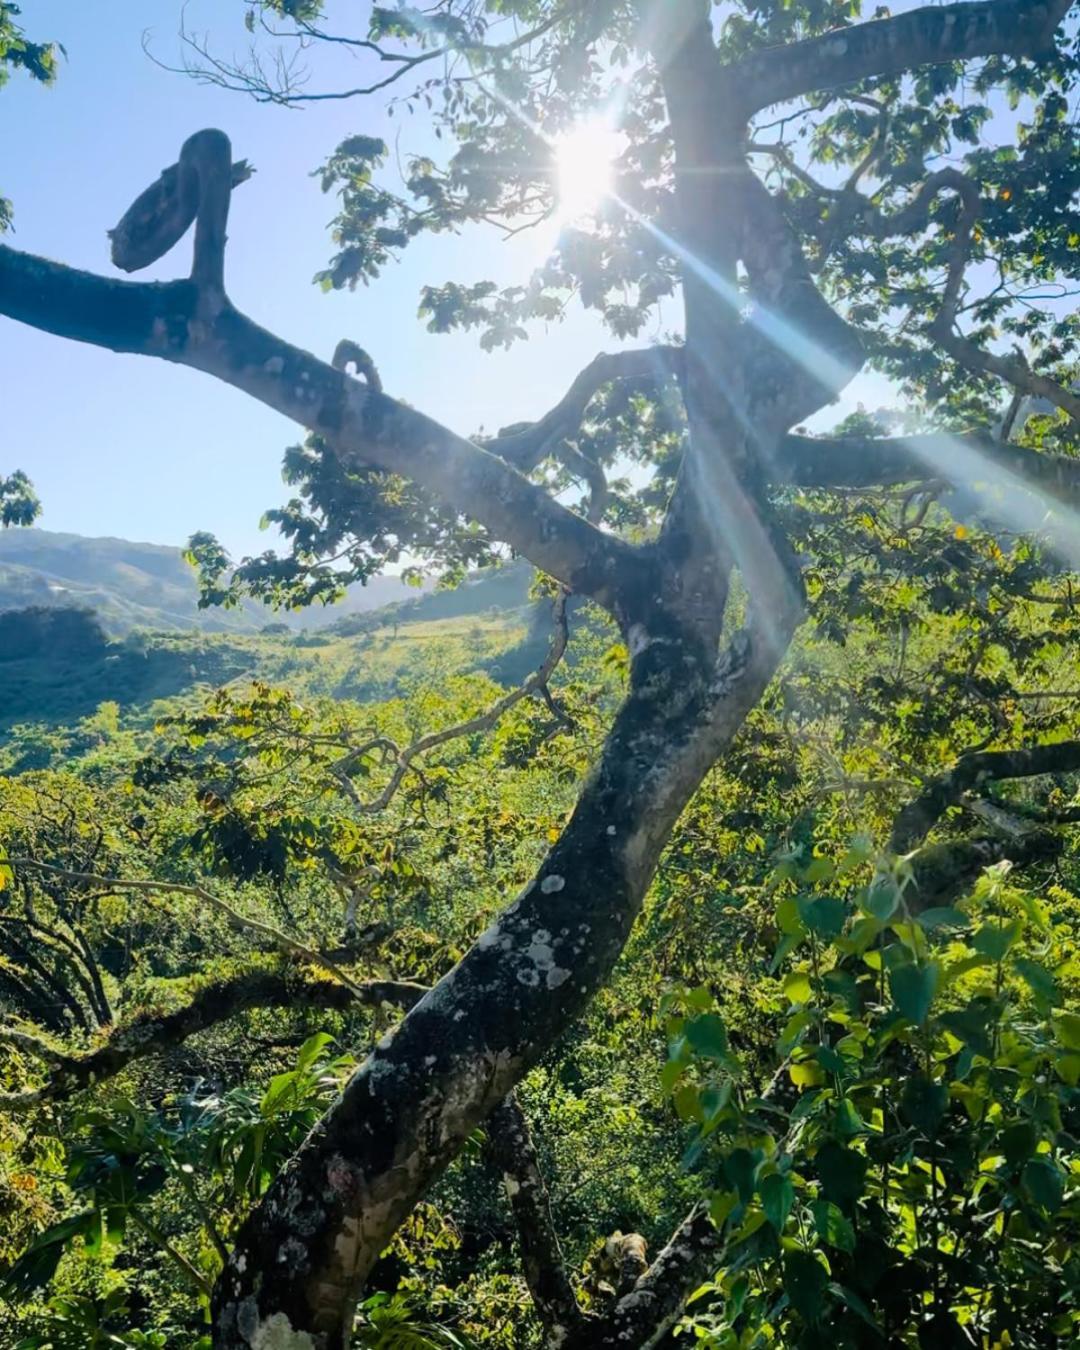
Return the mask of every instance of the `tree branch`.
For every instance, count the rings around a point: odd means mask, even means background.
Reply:
[[[920,434],[902,438],[785,436],[781,441],[773,466],[776,480],[804,487],[872,487],[910,482],[931,477],[970,487],[982,473],[987,481],[1009,478],[1067,504],[1080,500],[1080,459],[1035,451],[1000,441],[986,431]]]
[[[517,1225],[523,1272],[538,1315],[545,1329],[547,1345],[553,1350],[566,1344],[569,1336],[584,1325],[585,1318],[572,1288],[551,1214],[549,1198],[527,1122],[516,1096],[512,1093],[492,1111],[487,1121],[488,1153],[502,1174],[513,1214]]]
[[[322,436],[344,464],[365,464],[413,479],[571,588],[613,609],[626,576],[639,580],[636,551],[565,508],[499,458],[417,412],[258,327],[220,295],[209,305],[204,291],[194,282],[136,283],[114,281],[0,246],[0,313],[47,332],[121,352],[154,356],[212,374]]]
[[[501,457],[524,473],[530,471],[549,455],[558,455],[558,443],[578,433],[589,403],[604,385],[619,379],[650,379],[659,382],[677,375],[681,368],[681,349],[672,347],[657,346],[645,349],[599,354],[579,373],[560,402],[540,419],[532,424],[505,429],[496,437],[484,443],[484,449]]]
[[[618,1350],[629,1345],[638,1350],[649,1350],[658,1345],[680,1316],[687,1299],[695,1287],[705,1279],[724,1246],[724,1240],[702,1204],[696,1204],[647,1270],[599,1324],[591,1324],[587,1331],[566,1344],[565,1350]]]
[[[929,781],[921,794],[901,810],[894,824],[889,848],[896,853],[907,853],[922,841],[947,809],[958,802],[967,793],[992,781],[1080,771],[1080,741],[1064,741],[1058,743],[1008,751],[985,751],[962,756],[950,771]]]
[[[888,18],[868,21],[800,42],[755,53],[726,68],[726,86],[738,117],[745,120],[761,109],[815,92],[837,89],[874,77],[891,77],[920,67],[995,55],[1035,56],[1050,48],[1055,30],[1070,7],[1072,0],[984,0],[980,3],[957,3],[936,7],[925,6]]]
[[[384,737],[376,737],[351,751],[329,768],[358,810],[364,814],[373,814],[385,809],[396,794],[415,759],[450,741],[491,728],[515,705],[531,694],[546,691],[549,681],[565,652],[569,637],[567,608],[568,593],[564,590],[557,596],[554,606],[554,633],[549,650],[541,666],[522,683],[482,713],[468,720],[420,737],[402,749]],[[394,758],[395,765],[389,781],[376,798],[364,802],[358,793],[349,773],[374,749],[382,749]]]
[[[147,879],[124,879],[68,870],[30,858],[14,858],[10,860],[12,867],[33,869],[73,882],[95,884],[108,893],[126,892],[186,895],[199,900],[220,912],[234,929],[250,932],[264,939],[284,954],[300,958],[324,970],[358,997],[360,986],[326,954],[308,946],[284,931],[264,922],[244,916],[230,904],[202,885]]]
[[[206,982],[197,989],[187,1004],[165,1014],[143,1013],[112,1029],[105,1043],[85,1054],[68,1054],[31,1035],[14,1028],[0,1028],[0,1044],[8,1044],[55,1065],[43,1086],[18,1093],[0,1093],[0,1110],[24,1111],[47,1101],[63,1101],[76,1093],[117,1075],[132,1062],[167,1049],[242,1012],[261,1007],[304,1007],[348,1011],[359,1006],[378,1006],[385,1003],[408,1009],[424,995],[425,987],[406,982],[379,979],[349,987],[328,980],[309,977],[283,961],[276,965]]]

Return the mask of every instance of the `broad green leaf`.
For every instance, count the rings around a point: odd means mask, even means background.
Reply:
[[[718,1060],[726,1058],[728,1051],[728,1040],[726,1028],[722,1018],[717,1013],[707,1013],[694,1018],[687,1022],[684,1033],[690,1046],[699,1055]]]
[[[829,941],[838,936],[842,930],[848,914],[848,907],[840,900],[830,897],[799,899],[799,913],[807,929],[823,940]]]
[[[792,1004],[806,1003],[811,1000],[813,993],[809,974],[804,971],[793,971],[786,976],[783,987],[786,996]]]
[[[843,1210],[849,1210],[863,1192],[868,1160],[865,1156],[830,1139],[819,1148],[814,1161],[825,1199],[835,1201]]]
[[[1062,1206],[1065,1190],[1065,1179],[1059,1167],[1050,1158],[1040,1157],[1031,1160],[1025,1165],[1022,1176],[1023,1185],[1035,1203],[1052,1214],[1057,1212]]]
[[[784,1259],[783,1286],[791,1304],[805,1320],[812,1323],[817,1321],[822,1310],[824,1293],[829,1281],[828,1273],[820,1262],[812,1253],[801,1250],[787,1252]]]
[[[900,1111],[904,1120],[929,1136],[934,1136],[948,1108],[949,1093],[946,1086],[928,1079],[924,1073],[915,1073],[906,1079],[900,1097]]]
[[[917,915],[917,923],[927,931],[935,931],[939,929],[964,928],[970,925],[970,919],[955,907],[948,906],[928,908]]]
[[[821,1240],[828,1245],[846,1252],[853,1252],[855,1248],[855,1234],[851,1223],[836,1204],[825,1200],[820,1199],[813,1202],[810,1207],[817,1233]]]
[[[1022,934],[1023,925],[1021,920],[1015,919],[1010,922],[991,921],[981,926],[972,939],[972,947],[978,952],[996,962],[1002,960]]]
[[[793,1205],[795,1193],[793,1183],[787,1174],[774,1173],[764,1179],[760,1184],[759,1191],[762,1207],[768,1220],[777,1232],[782,1232]]]
[[[901,1014],[916,1025],[921,1025],[926,1019],[939,984],[940,968],[936,962],[929,962],[923,965],[909,964],[900,966],[890,972],[889,981],[893,1002]]]
[[[1006,1127],[1000,1135],[1000,1146],[1010,1166],[1017,1167],[1034,1154],[1038,1143],[1038,1133],[1033,1123],[1026,1120],[1014,1122]]]
[[[1063,1012],[1056,1015],[1053,1020],[1055,1029],[1062,1045],[1066,1050],[1080,1051],[1080,1014],[1068,1012]]]
[[[1040,964],[1025,957],[1015,957],[1012,964],[1015,970],[1026,982],[1039,1002],[1046,1006],[1053,1006],[1058,997],[1056,984],[1052,975]]]

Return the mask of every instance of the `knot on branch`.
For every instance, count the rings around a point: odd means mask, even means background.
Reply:
[[[244,160],[232,163],[230,139],[220,130],[207,129],[190,136],[182,146],[178,162],[163,170],[159,178],[137,197],[110,234],[112,263],[125,272],[141,271],[165,255],[196,222],[196,232],[192,278],[198,285],[223,287],[225,228],[232,189],[249,179],[255,170]]]
[[[369,388],[378,393],[383,391],[382,381],[374,362],[370,355],[355,342],[349,339],[342,339],[336,347],[331,363],[334,369],[347,374],[350,365],[354,366],[358,376],[362,377]]]

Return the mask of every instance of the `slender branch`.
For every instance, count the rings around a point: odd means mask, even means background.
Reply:
[[[378,1006],[385,1003],[408,1009],[426,992],[423,986],[394,980],[376,980],[348,986],[310,977],[284,963],[208,981],[200,986],[184,1006],[166,1013],[143,1013],[112,1029],[105,1043],[83,1054],[70,1054],[18,1029],[0,1028],[0,1044],[9,1044],[54,1065],[43,1086],[22,1092],[0,1094],[0,1110],[21,1112],[45,1102],[66,1100],[74,1094],[116,1076],[132,1062],[170,1048],[245,1011],[260,1007],[315,1008],[348,1011],[359,1006]]]
[[[554,606],[554,633],[549,650],[541,666],[519,686],[505,695],[484,712],[470,719],[421,737],[403,749],[383,737],[377,737],[352,750],[343,758],[331,766],[330,771],[350,797],[356,809],[365,814],[375,814],[385,809],[401,787],[403,780],[417,758],[450,741],[491,728],[515,705],[531,694],[547,690],[548,683],[565,652],[569,635],[566,606],[568,598],[567,591],[560,591]],[[384,749],[396,762],[388,783],[376,798],[366,801],[360,797],[350,776],[351,771],[376,749]]]
[[[515,1095],[511,1094],[492,1111],[487,1121],[488,1153],[502,1174],[517,1227],[524,1276],[538,1315],[545,1329],[547,1343],[552,1349],[564,1345],[568,1336],[584,1325],[585,1319],[572,1287],[552,1218],[548,1193],[525,1116]]]
[[[893,852],[905,854],[922,841],[947,809],[960,801],[965,794],[994,781],[1080,771],[1080,741],[1064,741],[1058,743],[1008,751],[985,751],[962,756],[950,771],[929,781],[921,794],[901,810],[894,824],[890,845]]]
[[[937,7],[925,6],[890,17],[864,22],[797,43],[770,48],[748,56],[726,68],[726,84],[738,119],[742,120],[767,107],[817,92],[836,89],[874,77],[889,77],[924,66],[998,55],[1035,56],[1051,47],[1054,33],[1073,0],[985,0],[981,3],[956,3]]]
[[[586,1332],[566,1343],[565,1350],[618,1350],[626,1345],[638,1350],[650,1350],[661,1342],[681,1314],[687,1298],[708,1275],[724,1246],[724,1240],[702,1204],[696,1204],[649,1267],[599,1324],[591,1324]]]
[[[163,893],[184,895],[200,900],[223,914],[234,929],[252,933],[266,940],[283,953],[299,957],[327,971],[337,981],[359,997],[360,986],[326,954],[310,947],[274,926],[245,916],[228,903],[202,885],[144,879],[121,879],[60,868],[34,859],[14,858],[11,862],[13,867],[39,870],[68,881],[94,884],[109,892]]]
[[[137,1209],[131,1207],[127,1212],[127,1218],[133,1225],[141,1230],[157,1246],[165,1252],[184,1276],[204,1297],[209,1298],[213,1290],[213,1285],[171,1241],[162,1234],[158,1228]]]

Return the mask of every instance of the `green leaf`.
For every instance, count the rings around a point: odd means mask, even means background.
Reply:
[[[1009,1165],[1015,1168],[1033,1155],[1038,1144],[1038,1133],[1032,1122],[1024,1120],[1012,1123],[1003,1130],[1000,1137],[1000,1145]]]
[[[895,912],[899,904],[899,891],[892,877],[878,877],[869,887],[862,902],[862,908],[870,915],[884,924]]]
[[[922,1025],[926,1019],[940,980],[940,968],[936,962],[929,962],[924,965],[906,964],[891,971],[889,977],[890,989],[895,1006],[904,1017],[917,1025]]]
[[[860,1114],[850,1099],[845,1097],[838,1102],[835,1117],[835,1126],[837,1133],[846,1138],[850,1138],[865,1132],[866,1126]]]
[[[759,1189],[762,1207],[770,1223],[778,1233],[782,1232],[794,1202],[794,1187],[790,1177],[785,1174],[773,1173],[761,1182]]]
[[[1021,935],[1023,926],[1022,921],[1017,918],[1009,922],[993,922],[985,924],[977,931],[972,940],[972,945],[975,950],[995,962],[1002,960]]]
[[[792,1004],[809,1002],[812,998],[812,987],[809,974],[804,971],[793,971],[786,976],[783,987],[786,996]]]
[[[1063,1203],[1065,1188],[1065,1179],[1059,1167],[1050,1158],[1040,1157],[1030,1161],[1025,1165],[1022,1175],[1022,1184],[1034,1202],[1042,1208],[1052,1213],[1056,1213]]]
[[[828,1286],[830,1292],[872,1328],[880,1334],[880,1326],[863,1300],[851,1290],[835,1282],[831,1282]]]
[[[843,1210],[849,1210],[863,1192],[868,1159],[863,1155],[830,1139],[816,1152],[815,1165],[825,1199],[835,1201]]]
[[[783,1286],[790,1302],[799,1314],[808,1322],[816,1322],[822,1310],[824,1293],[829,1281],[827,1271],[813,1254],[799,1249],[787,1253],[784,1259]]]
[[[800,916],[807,929],[823,940],[830,941],[839,935],[842,930],[848,914],[848,908],[841,900],[830,897],[822,897],[813,899],[800,899],[798,903]]]
[[[818,1086],[825,1082],[825,1074],[819,1065],[814,1061],[806,1061],[789,1065],[788,1072],[793,1085],[802,1088]]]
[[[1052,1006],[1057,1001],[1058,993],[1054,978],[1043,966],[1032,960],[1022,957],[1014,957],[1013,966],[1016,971],[1025,981],[1031,989],[1037,1001],[1046,1006]]]
[[[810,1207],[816,1230],[822,1242],[840,1250],[850,1253],[855,1250],[855,1234],[851,1223],[836,1204],[825,1200],[820,1199],[813,1202]]]
[[[803,873],[803,879],[809,886],[831,878],[835,871],[835,865],[831,859],[820,855],[812,860]]]
[[[686,1024],[685,1033],[688,1043],[697,1054],[718,1060],[726,1059],[728,1052],[728,1040],[726,1027],[721,1017],[714,1013],[707,1013],[692,1019]]]
[[[952,928],[964,928],[970,925],[970,919],[955,907],[948,906],[944,907],[931,907],[921,912],[917,917],[917,921],[921,927],[928,931]]]
[[[928,1078],[923,1073],[916,1073],[906,1078],[900,1098],[900,1113],[904,1120],[930,1137],[935,1133],[947,1111],[949,1096],[947,1087]]]
[[[987,1058],[991,1057],[993,1050],[991,1035],[991,1025],[994,1014],[994,1006],[989,1000],[977,999],[971,1001],[964,1009],[940,1014],[939,1023],[961,1042],[971,1048],[974,1052]]]
[[[724,1173],[729,1183],[737,1192],[743,1205],[749,1204],[755,1192],[755,1182],[758,1163],[753,1154],[745,1148],[735,1148],[724,1161]]]
[[[1064,1012],[1056,1015],[1054,1019],[1054,1025],[1059,1039],[1063,1047],[1069,1050],[1080,1051],[1080,1014]]]

